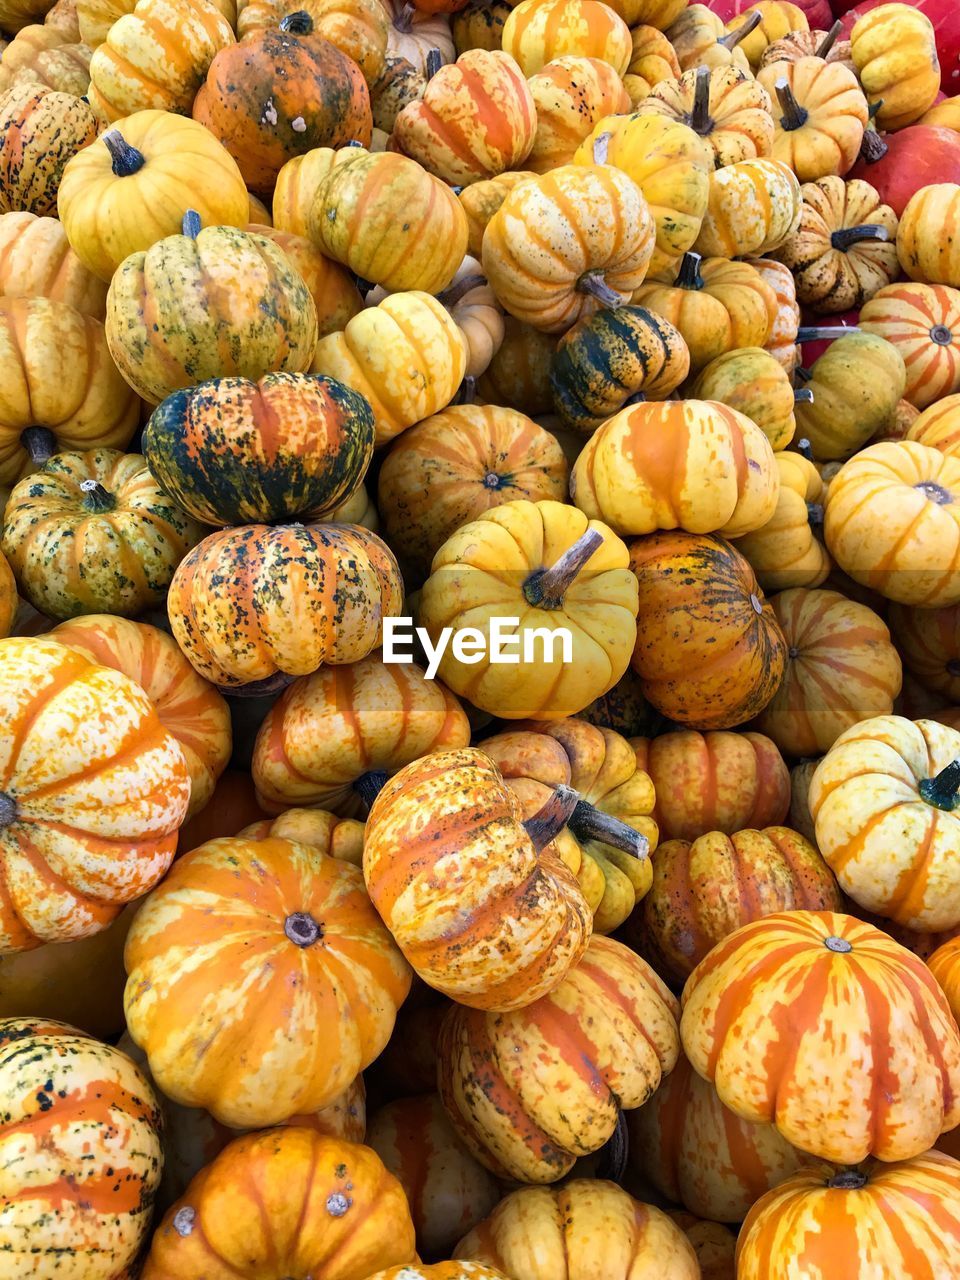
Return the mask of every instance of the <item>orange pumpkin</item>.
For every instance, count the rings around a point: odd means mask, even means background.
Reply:
[[[245,827],[237,833],[241,837],[252,840],[279,838],[316,848],[325,855],[348,862],[357,867],[361,867],[364,823],[348,818],[341,818],[322,809],[310,808],[290,808],[273,819],[262,819]]]
[[[368,85],[373,85],[383,68],[387,52],[390,21],[384,5],[378,0],[305,0],[304,5],[297,0],[239,0],[235,26],[239,40],[260,28],[277,26],[285,16],[306,11],[313,22],[317,35],[324,38],[358,64]]]
[[[907,384],[904,397],[917,408],[923,410],[960,391],[960,292],[945,285],[889,284],[875,293],[861,309],[858,325],[864,330],[887,340],[901,352],[907,371]],[[926,442],[921,434],[912,434],[908,437]]]
[[[701,1280],[735,1280],[735,1263],[736,1235],[734,1230],[720,1223],[697,1218],[693,1215],[682,1211],[672,1211],[669,1216],[684,1232],[694,1249],[701,1271]]]
[[[960,394],[954,394],[937,401],[930,405],[909,424],[904,438],[936,449],[950,456],[958,456],[957,444],[960,439]]]
[[[511,406],[515,411],[534,416],[552,412],[553,403],[549,375],[551,359],[556,349],[556,340],[549,335],[508,315],[504,319],[504,339],[485,372],[477,382],[477,392],[487,404]]]
[[[960,1013],[960,937],[955,937],[938,948],[928,960],[930,970],[943,990],[955,1017]]]
[[[366,1280],[504,1280],[503,1274],[482,1264],[467,1262],[444,1261],[430,1265],[421,1263],[414,1266],[404,1265],[377,1272]]]
[[[0,212],[25,211],[41,216],[56,214],[60,182],[67,163],[97,139],[97,120],[86,99],[50,90],[46,86],[28,82],[13,86],[0,95]]]
[[[897,604],[891,604],[888,616],[891,631],[905,667],[930,692],[941,694],[952,703],[960,702],[960,606],[950,606],[937,609],[913,609]]]
[[[0,297],[41,297],[68,304],[80,312],[102,322],[104,318],[107,286],[83,265],[70,246],[62,225],[55,217],[40,217],[28,212],[8,212],[0,216]]]
[[[773,291],[776,301],[776,312],[766,340],[766,348],[778,361],[789,375],[793,375],[799,363],[799,349],[797,342],[800,320],[800,310],[797,300],[795,283],[792,272],[782,264],[767,258],[747,258],[746,263],[753,268]]]
[[[739,161],[772,155],[774,132],[771,100],[763,86],[738,67],[728,66],[710,70],[705,67],[687,71],[675,79],[664,79],[653,88],[637,109],[639,114],[654,114],[678,121],[693,129],[711,148],[714,166],[718,169]]]
[[[632,44],[632,54],[627,70],[623,77],[623,84],[634,111],[645,100],[656,86],[666,80],[679,79],[682,73],[673,46],[661,30],[652,25],[640,25],[631,28]]]
[[[802,183],[815,182],[829,175],[844,176],[857,160],[868,119],[868,104],[854,73],[840,62],[829,63],[819,57],[803,57],[795,61],[778,62],[759,70],[758,81],[780,105],[773,113],[776,127],[772,155],[792,169]]]
[[[4,638],[11,633],[18,610],[18,599],[16,581],[9,564],[0,551],[0,639]]]
[[[607,61],[621,77],[626,70],[632,53],[632,42],[628,26],[615,10],[597,0],[521,0],[507,19],[503,27],[502,48],[516,59],[526,77],[530,77],[559,56],[570,54]]]
[[[620,115],[629,110],[631,104],[623,82],[612,66],[602,60],[568,55],[554,59],[530,79],[529,86],[536,112],[536,132],[532,148],[524,161],[527,168],[539,174],[573,161],[576,150],[599,121],[608,116]]]
[[[525,179],[535,176],[532,171],[508,171],[491,178],[468,185],[459,195],[460,205],[467,217],[469,230],[468,253],[479,260],[482,250],[482,242],[487,224],[499,208],[510,190]]]

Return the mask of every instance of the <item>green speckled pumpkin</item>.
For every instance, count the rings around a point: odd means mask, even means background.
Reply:
[[[214,226],[189,234],[166,237],[144,252],[132,253],[115,272],[107,297],[106,335],[111,354],[129,384],[149,403],[157,404],[173,391],[213,378],[231,376],[257,379],[269,372],[304,372],[309,368],[317,338],[316,306],[305,282],[279,246],[262,236],[232,227]]]
[[[208,525],[268,523],[308,513],[314,519],[325,518],[350,497],[365,475],[374,451],[374,422],[372,410],[363,396],[330,377],[277,372],[255,382],[240,378],[214,379],[169,395],[153,413],[143,434],[144,455],[158,483],[191,515]]]
[[[102,449],[82,453],[62,453],[49,460],[40,471],[21,480],[13,490],[4,512],[2,548],[16,577],[20,592],[39,612],[56,619],[96,613],[132,616],[161,601],[180,560],[201,536],[200,527],[160,490],[141,455]]]
[[[0,212],[25,211],[41,216],[57,213],[57,195],[62,172],[67,162],[81,150],[95,141],[97,134],[96,116],[86,101],[71,94],[55,92],[43,84],[26,83],[10,87],[0,97]]]

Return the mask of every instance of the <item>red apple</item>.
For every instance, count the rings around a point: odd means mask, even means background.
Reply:
[[[938,55],[941,66],[941,84],[947,95],[952,96],[960,91],[960,0],[911,0],[911,6],[923,12],[931,21],[935,30]],[[853,7],[844,0],[834,0],[834,10],[837,16],[843,18],[844,34],[841,38],[848,38],[854,24],[859,17],[886,2],[888,0],[862,0]]]
[[[872,145],[881,150],[876,135],[868,135],[860,158],[846,177],[864,179],[876,189],[884,202],[890,205],[899,217],[912,196],[924,186],[940,183],[960,183],[960,133],[936,126],[914,125],[893,133],[880,135],[886,150],[873,164],[866,158]]]

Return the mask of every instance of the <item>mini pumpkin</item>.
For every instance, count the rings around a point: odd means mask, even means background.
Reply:
[[[271,206],[271,220],[276,229],[310,239],[309,215],[315,193],[320,184],[334,168],[341,164],[348,163],[358,154],[370,154],[358,143],[350,143],[337,150],[327,147],[319,147],[300,155],[294,156],[285,163],[278,173]]]
[[[751,419],[764,433],[774,451],[784,450],[794,437],[796,426],[794,413],[795,395],[791,381],[783,367],[774,356],[762,348],[747,347],[728,352],[715,358],[702,370],[690,389],[691,397],[707,401],[718,401]]]
[[[776,300],[776,309],[765,347],[778,361],[791,377],[799,364],[800,352],[797,342],[800,322],[800,310],[796,296],[796,288],[793,275],[784,265],[769,258],[749,258],[745,261],[760,275],[762,280],[772,289]]]
[[[727,31],[721,18],[706,5],[697,3],[689,5],[667,29],[666,33],[674,47],[682,70],[686,71],[704,66],[712,70],[733,65],[745,72],[749,72],[749,60],[739,44],[760,25],[761,15],[755,12],[739,22],[732,31]]]
[[[781,591],[787,588],[813,588],[821,586],[831,571],[831,559],[819,536],[822,532],[826,486],[816,466],[800,453],[784,452],[775,455],[780,477],[780,489],[777,507],[771,519],[761,528],[737,540],[737,548],[747,559],[756,573],[758,581],[765,591]]]
[[[38,24],[24,27],[3,51],[0,60],[0,87],[5,90],[15,84],[30,82],[44,85],[59,92],[80,96],[84,95],[90,83],[89,67],[93,50],[79,42],[79,31],[68,31],[54,24]]]
[[[801,186],[792,170],[776,158],[739,161],[716,171],[711,177],[708,205],[695,247],[699,253],[728,257],[759,256],[774,251],[798,229],[802,210]]]
[[[849,39],[839,39],[843,28],[835,22],[830,30],[795,30],[774,41],[764,50],[759,63],[760,70],[778,62],[794,62],[806,57],[816,57],[830,63],[840,63],[855,73],[856,69],[852,60]]]
[[[956,936],[936,949],[928,961],[928,966],[946,995],[955,1017],[960,1005],[960,968],[957,963],[960,958],[960,940]]]
[[[499,208],[512,188],[525,179],[536,176],[533,171],[508,171],[491,178],[468,185],[459,195],[460,205],[467,217],[469,231],[468,252],[478,260],[482,252],[482,243],[487,224]]]
[[[803,183],[815,182],[828,176],[842,176],[850,170],[858,156],[868,120],[868,103],[853,72],[841,63],[828,63],[819,57],[807,57],[791,62],[771,64],[759,72],[758,79],[780,106],[773,112],[776,128],[773,147],[773,156],[789,166]]]
[[[445,13],[419,12],[409,0],[386,0],[385,7],[391,20],[388,32],[388,54],[402,56],[422,72],[426,72],[434,50],[440,54],[441,65],[452,61],[457,57],[449,19]]]
[[[654,87],[663,81],[680,78],[682,73],[674,48],[663,32],[653,25],[641,25],[631,28],[632,53],[629,65],[623,77],[623,84],[634,110],[650,93]]]
[[[632,42],[628,26],[615,10],[597,0],[520,0],[503,26],[502,48],[514,57],[527,77],[532,76],[557,57],[570,54],[607,61],[621,77],[628,67],[632,51]]]
[[[504,321],[504,339],[485,372],[478,381],[476,391],[487,402],[496,405],[509,405],[516,411],[535,416],[552,412],[553,404],[549,375],[551,361],[556,348],[556,339],[507,315]]]
[[[283,18],[306,11],[312,21],[315,33],[335,46],[359,66],[368,86],[372,86],[384,68],[387,50],[390,21],[383,5],[377,0],[307,0],[304,5],[295,0],[241,0],[235,25],[239,40],[258,28],[279,26]]]
[[[952,226],[954,218],[960,215],[960,184],[945,183],[923,187],[911,197],[902,214],[897,239],[897,251],[901,266],[909,279],[930,284],[942,284],[960,288],[960,251],[956,236],[944,235],[944,228]]]
[[[505,334],[505,318],[492,289],[483,276],[480,263],[468,255],[464,259],[449,288],[438,295],[438,299],[448,310],[464,337],[467,348],[467,363],[464,377],[475,381],[483,375],[502,344]],[[368,295],[368,305],[372,298]]]
[[[900,351],[907,369],[907,383],[904,396],[915,407],[922,410],[960,391],[960,292],[945,285],[903,284],[889,284],[875,292],[862,308],[858,324],[864,331],[884,338]]]
[[[937,401],[929,406],[908,425],[905,435],[900,437],[934,448],[949,456],[956,456],[957,451],[956,447],[960,434],[960,394],[954,394]]]
[[[573,160],[578,148],[597,123],[606,117],[620,115],[629,110],[630,101],[622,80],[608,63],[595,58],[564,56],[551,61],[529,81],[537,115],[536,134],[533,146],[524,163],[535,173],[543,173]]]
[[[953,704],[960,702],[960,624],[960,609],[956,606],[933,609],[910,609],[900,604],[892,604],[888,612],[890,628],[905,666],[927,691],[941,694]]]
[[[345,268],[323,255],[317,247],[304,236],[258,223],[248,223],[244,230],[273,242],[279,247],[302,278],[313,299],[317,315],[317,338],[342,330],[350,320],[363,309],[364,301],[351,275]]]
[[[740,39],[739,45],[746,56],[752,70],[756,71],[770,45],[793,33],[808,33],[809,25],[805,11],[786,0],[759,0],[728,20],[726,27],[728,33],[738,31],[745,19],[755,12],[760,14],[760,21],[750,33]]]
[[[795,409],[799,436],[808,440],[816,458],[823,461],[844,459],[853,454],[890,419],[906,388],[906,368],[900,352],[884,339],[869,333],[851,332],[838,337],[815,362],[806,386],[812,393],[812,401],[798,403]]]
[[[771,99],[763,86],[738,67],[729,66],[710,70],[704,67],[688,71],[673,80],[664,80],[654,87],[637,109],[640,114],[654,114],[678,121],[692,128],[711,148],[715,169],[744,160],[772,156],[774,129]]]
[[[504,0],[481,0],[481,2],[469,4],[451,17],[451,28],[457,55],[472,49],[498,50],[502,48],[502,32],[504,24],[513,7]]]
[[[70,246],[62,225],[56,217],[40,217],[28,212],[8,212],[0,216],[0,297],[45,298],[70,305],[80,312],[102,322],[104,318],[107,286],[83,265]]]
[[[25,211],[41,216],[55,213],[63,174],[68,162],[95,141],[97,132],[96,118],[89,104],[82,98],[48,89],[44,86],[28,82],[11,87],[0,96],[0,212]]]
[[[933,104],[940,89],[940,68],[933,25],[928,17],[910,4],[884,4],[858,17],[850,34],[851,56],[868,101],[877,106],[875,119],[878,128],[895,130],[916,122]]]

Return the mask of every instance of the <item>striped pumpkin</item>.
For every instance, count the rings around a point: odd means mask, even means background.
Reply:
[[[933,285],[942,284],[960,288],[960,242],[954,232],[960,212],[960,185],[948,182],[921,187],[910,199],[903,211],[898,229],[897,248],[901,266],[909,279]]]
[[[950,456],[960,456],[960,394],[952,394],[945,397],[928,406],[910,425],[906,435],[906,439],[931,447]]]
[[[469,1262],[446,1261],[433,1264],[404,1265],[377,1272],[366,1280],[505,1280],[503,1273],[481,1264]]]
[[[762,1198],[750,1211],[739,1236],[737,1248],[737,1280],[767,1280],[786,1257],[793,1260],[811,1276],[843,1274],[845,1280],[872,1280],[873,1276],[950,1277],[960,1273],[960,1162],[938,1152],[929,1152],[916,1158],[891,1164],[872,1161],[859,1170],[840,1170],[828,1165],[799,1171]]]
[[[594,935],[582,960],[555,990],[523,1009],[499,1014],[454,1006],[441,1027],[438,1078],[441,1097],[460,1135],[479,1160],[499,1176],[537,1184],[556,1182],[568,1173],[578,1158],[600,1149],[616,1130],[621,1109],[630,1110],[645,1102],[674,1067],[678,1058],[677,1003],[665,984],[643,960],[617,941]]]
[[[45,298],[70,305],[83,314],[102,322],[105,315],[107,285],[85,267],[70,246],[62,225],[55,216],[39,217],[31,213],[22,211],[0,214],[0,297]]]
[[[698,68],[665,77],[652,87],[637,109],[640,115],[658,115],[692,128],[710,149],[712,168],[719,169],[743,160],[771,156],[773,146],[774,126],[769,95],[744,68],[730,65],[714,68],[704,77]]]
[[[181,563],[170,585],[167,605],[174,637],[197,671],[212,683],[233,688],[284,674],[297,677],[314,671],[322,664],[354,663],[381,643],[383,618],[400,613],[403,583],[394,556],[378,536],[355,525],[253,525],[209,534]]]
[[[529,79],[529,86],[536,108],[536,133],[532,149],[524,162],[527,169],[540,174],[573,161],[575,153],[596,123],[604,117],[618,115],[630,110],[630,100],[623,82],[610,64],[597,58],[568,55],[555,58]]]
[[[863,330],[883,338],[899,349],[907,369],[906,400],[921,410],[960,391],[960,292],[948,286],[917,283],[889,284],[880,290],[861,308],[858,324]]]
[[[41,216],[56,215],[59,188],[66,165],[97,138],[97,122],[93,110],[84,98],[51,90],[44,85],[28,81],[11,87],[0,95],[0,212],[25,211]]]
[[[741,1118],[722,1104],[715,1088],[694,1071],[686,1057],[681,1053],[677,1065],[650,1100],[627,1116],[631,1170],[648,1181],[670,1201],[683,1204],[691,1213],[721,1222],[739,1222],[758,1198],[804,1164],[805,1157],[784,1139],[773,1124],[752,1122]]]
[[[521,0],[503,25],[502,48],[516,59],[526,77],[530,77],[558,57],[569,54],[598,59],[609,63],[620,77],[625,73],[632,55],[632,40],[628,26],[614,9],[596,0]]]
[[[672,1211],[669,1216],[684,1232],[694,1249],[701,1269],[701,1280],[735,1280],[735,1260],[736,1238],[735,1230],[716,1222],[700,1219],[684,1211]]]
[[[349,321],[363,309],[364,301],[351,275],[344,267],[328,258],[302,233],[297,233],[256,222],[247,223],[245,230],[270,240],[279,246],[303,279],[315,303],[318,320],[318,338],[342,330]],[[377,5],[380,0],[370,0]]]
[[[780,477],[780,490],[776,510],[765,526],[737,540],[737,548],[751,565],[761,586],[768,592],[795,587],[818,588],[827,578],[831,569],[831,558],[814,530],[821,525],[826,485],[815,464],[797,452],[785,451],[774,454]],[[791,423],[793,392],[789,378],[787,384],[791,399]]]
[[[0,551],[0,639],[4,638],[10,634],[18,614],[19,604],[16,581],[8,562]]]
[[[775,159],[758,158],[740,161],[715,171],[711,178],[708,205],[694,249],[701,254],[719,257],[762,256],[779,248],[799,228],[802,209],[802,195],[799,181],[787,164]]]
[[[796,294],[796,286],[792,272],[782,264],[771,259],[749,258],[745,262],[754,269],[775,295],[776,303],[765,347],[778,361],[792,378],[800,357],[797,339],[801,316]]]
[[[528,170],[506,172],[489,179],[468,185],[460,194],[459,201],[468,221],[468,252],[477,260],[481,256],[483,236],[487,225],[502,203],[510,190],[520,182],[536,175]]]
[[[960,1035],[943,994],[923,962],[873,926],[847,915],[798,911],[772,915],[743,927],[718,944],[692,973],[684,990],[681,1032],[684,1049],[694,1069],[717,1088],[721,1101],[738,1115],[756,1123],[774,1123],[789,1143],[822,1159],[854,1165],[871,1154],[888,1161],[909,1158],[927,1150],[943,1131],[960,1123]]]
[[[262,819],[242,828],[237,834],[241,837],[250,840],[280,838],[317,849],[325,855],[348,862],[360,868],[362,862],[364,824],[354,819],[342,818],[318,808],[289,808],[274,819]]]
[[[928,960],[928,966],[944,992],[955,1017],[960,1016],[960,936],[956,936],[938,948]]]
[[[151,1074],[165,1094],[181,1104],[205,1107],[219,1122],[235,1128],[266,1127],[329,1105],[381,1051],[389,1039],[397,1009],[409,990],[410,972],[364,892],[361,873],[355,867],[284,839],[253,840],[236,837],[210,841],[179,859],[161,886],[143,903],[128,937],[125,958],[128,975],[125,1008],[129,1033],[147,1055]]]
[[[83,654],[90,661],[123,673],[145,690],[162,724],[181,746],[190,781],[190,802],[187,819],[207,805],[229,760],[232,747],[230,712],[225,700],[195,672],[170,636],[153,626],[109,615],[91,615],[64,622],[50,633],[50,638]]]
[[[889,607],[888,618],[891,630],[904,665],[926,690],[940,694],[952,704],[960,703],[960,604],[936,609],[913,609],[894,603]]]
[[[371,1116],[366,1141],[400,1183],[406,1195],[416,1231],[418,1251],[428,1258],[446,1257],[461,1238],[495,1208],[501,1193],[496,1179],[467,1151],[455,1132],[437,1094],[429,1094],[390,1102]]]
[[[457,699],[439,681],[427,681],[422,669],[414,664],[386,664],[376,655],[339,667],[323,666],[312,676],[295,682],[271,708],[258,731],[251,768],[260,803],[270,812],[279,812],[296,805],[322,806],[346,817],[358,814],[362,803],[354,784],[366,774],[381,771],[390,774],[432,752],[468,746],[471,726]]]
[[[84,1280],[112,1280],[129,1275],[146,1234],[162,1167],[161,1120],[157,1100],[142,1073],[123,1053],[63,1023],[13,1018],[0,1019],[0,1093],[4,1100],[0,1123],[0,1165],[3,1169],[3,1254],[8,1274],[50,1280],[66,1274],[67,1259],[76,1259]]]

